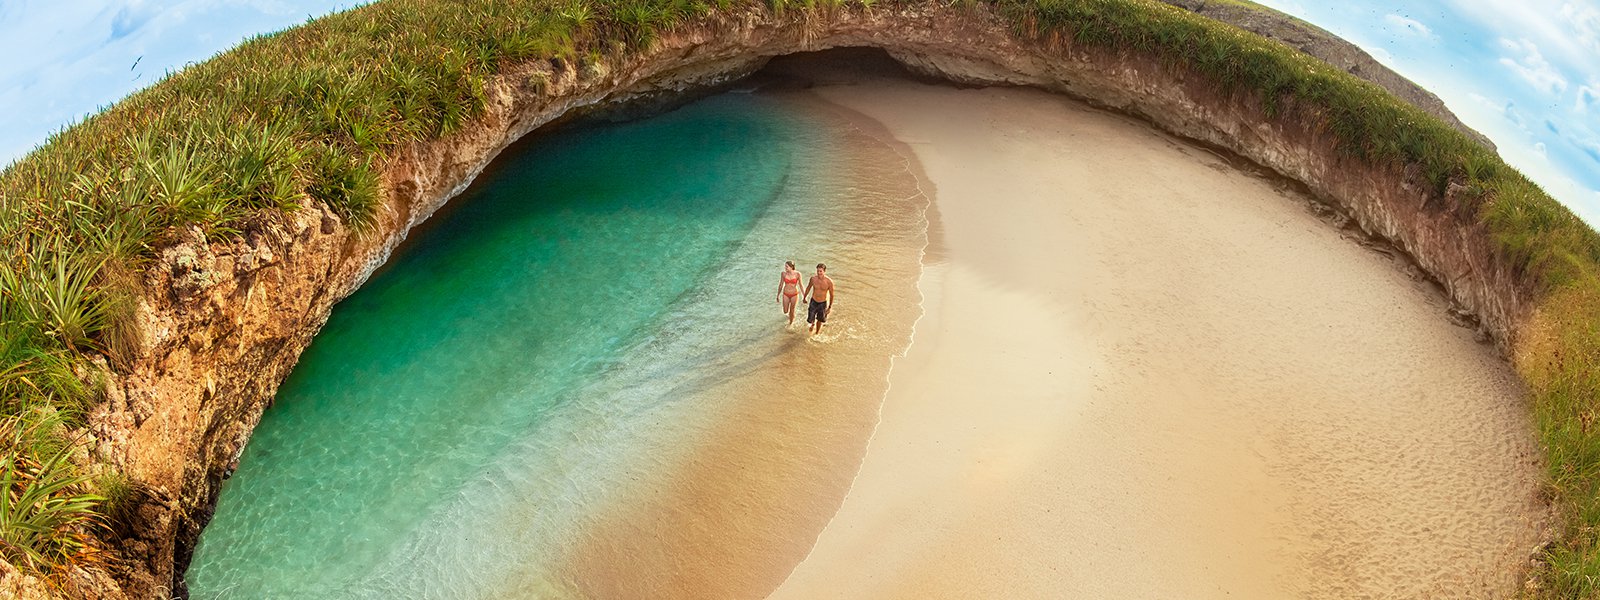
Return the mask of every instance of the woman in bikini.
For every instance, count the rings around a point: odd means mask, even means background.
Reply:
[[[788,317],[789,325],[792,326],[794,319],[794,310],[797,303],[797,297],[800,292],[801,277],[792,261],[785,261],[785,270],[781,273],[777,298],[782,310]]]

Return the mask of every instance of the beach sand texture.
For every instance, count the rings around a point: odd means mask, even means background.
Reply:
[[[765,91],[826,112],[857,129],[866,160],[885,169],[843,189],[904,189],[902,212],[921,206],[912,192],[930,198],[917,299],[840,275],[841,307],[831,331],[843,334],[881,309],[917,321],[906,352],[890,363],[846,366],[848,343],[789,343],[762,368],[701,395],[717,403],[677,461],[659,461],[611,506],[595,507],[561,568],[575,596],[674,598],[1373,598],[1508,597],[1549,520],[1539,496],[1541,465],[1522,388],[1503,359],[1446,318],[1447,300],[1404,264],[1321,219],[1298,192],[1140,122],[1034,89],[938,87],[884,74],[854,54],[775,60]],[[870,200],[836,218],[895,214]]]
[[[932,240],[920,284],[924,311],[906,356],[895,359],[880,422],[842,507],[773,598],[1405,598],[1509,596],[1547,521],[1538,494],[1541,466],[1522,389],[1503,359],[1445,318],[1446,301],[1430,284],[1407,275],[1406,264],[1363,246],[1313,214],[1305,198],[1136,121],[1031,89],[957,89],[896,79],[835,77],[813,92],[882,123],[914,153],[935,189]]]

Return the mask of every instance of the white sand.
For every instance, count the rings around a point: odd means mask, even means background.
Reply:
[[[1506,363],[1445,319],[1443,299],[1394,260],[1350,241],[1309,212],[1304,201],[1140,123],[1041,92],[1021,89],[960,90],[891,80],[817,88],[824,98],[879,120],[912,149],[936,188],[934,244],[920,284],[925,309],[907,356],[895,361],[880,422],[842,507],[773,598],[1402,598],[1504,596],[1540,536],[1539,461],[1523,394]]]

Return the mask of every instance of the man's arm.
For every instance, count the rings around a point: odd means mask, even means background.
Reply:
[[[808,280],[802,293],[802,296],[807,298],[808,302],[812,297],[811,295],[812,289],[812,285],[814,278],[812,280]]]

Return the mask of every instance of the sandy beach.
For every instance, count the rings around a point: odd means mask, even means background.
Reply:
[[[816,340],[782,330],[760,355],[724,357],[718,385],[688,385],[703,422],[655,443],[608,502],[587,504],[560,570],[570,596],[595,598],[1382,598],[1509,597],[1548,524],[1539,491],[1542,469],[1523,390],[1505,361],[1446,318],[1447,300],[1400,259],[1319,217],[1309,198],[1141,122],[1034,89],[963,89],[890,76],[855,54],[819,58],[779,60],[752,86],[850,128],[822,179],[839,179],[826,214],[785,220],[751,239],[779,240],[785,227],[835,220],[848,238],[801,254],[837,257],[842,301],[828,334]]]
[[[636,455],[622,460],[628,475],[602,498],[586,498],[573,549],[561,568],[575,598],[759,598],[783,581],[838,509],[856,473],[878,419],[892,357],[905,352],[916,317],[922,250],[927,246],[926,195],[880,125],[840,121],[838,108],[810,94],[782,92],[765,97],[816,129],[807,133],[817,144],[786,181],[788,199],[771,206],[735,253],[735,265],[761,265],[760,289],[744,289],[713,278],[703,287],[738,298],[738,318],[715,324],[700,320],[693,333],[720,342],[687,372],[648,430],[629,434]],[[796,260],[801,273],[809,278],[817,261],[826,260],[831,274],[852,284],[838,296],[833,322],[819,335],[808,334],[803,298],[794,323],[786,324],[775,303],[778,271],[788,257]],[[549,597],[517,584],[506,586],[505,598]],[[721,325],[740,333],[714,336],[705,331]],[[690,337],[690,332],[670,332],[662,338]],[[719,303],[716,298],[698,298],[694,305]]]
[[[1447,320],[1445,299],[1397,259],[1363,245],[1314,214],[1305,198],[1139,122],[1035,90],[930,86],[903,80],[821,75],[814,94],[884,124],[920,162],[935,193],[932,241],[919,285],[923,312],[907,355],[895,360],[882,416],[843,504],[773,598],[1354,598],[1507,597],[1521,583],[1515,578],[1540,540],[1546,517],[1537,496],[1541,468],[1522,389],[1504,360]]]

